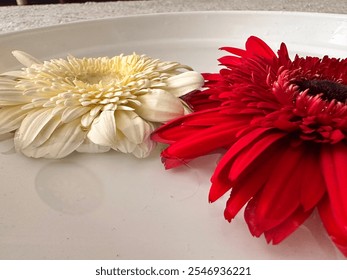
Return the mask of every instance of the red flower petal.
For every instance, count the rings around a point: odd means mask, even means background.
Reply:
[[[242,63],[240,59],[241,58],[239,58],[232,56],[224,56],[218,59],[218,61],[222,64],[226,66],[235,66]]]
[[[225,116],[219,114],[220,109],[219,109],[206,110],[200,113],[198,112],[194,114],[187,115],[181,118],[172,121],[158,128],[151,136],[152,140],[159,142],[170,144],[176,142],[176,141],[192,135],[195,131],[200,132],[202,128],[205,128],[214,125],[216,125],[227,122],[231,117]]]
[[[244,142],[246,139],[246,144],[248,141],[247,136],[250,135],[252,140],[253,136],[257,136],[257,132],[263,131],[265,135],[261,135],[259,139],[254,143],[252,143],[240,153],[238,155],[235,159],[232,165],[230,170],[229,177],[231,181],[237,180],[242,174],[262,153],[266,152],[266,149],[271,146],[280,139],[287,135],[281,132],[273,132],[269,134],[266,134],[267,130],[263,129],[255,129],[247,134],[247,135],[242,137],[235,143],[231,149],[235,149],[238,145],[239,142]],[[263,163],[258,162],[259,165]]]
[[[162,158],[166,168],[170,168],[175,167],[194,158],[198,157],[202,155],[210,153],[216,149],[225,147],[235,141],[234,134],[235,136],[236,132],[240,127],[236,126],[236,127],[229,123],[222,123],[222,124],[210,127],[200,131],[185,138],[184,141],[178,141],[172,144],[167,149],[162,152]]]
[[[276,164],[277,164],[277,160],[280,155],[278,147],[273,146],[265,151],[257,160],[253,167],[248,174],[235,182],[235,185],[232,189],[230,197],[227,202],[226,207],[224,213],[225,218],[230,222],[242,208],[264,185],[271,175]]]
[[[266,239],[268,243],[271,243],[275,245],[281,242],[292,233],[311,215],[313,211],[313,209],[309,211],[305,211],[301,208],[298,208],[296,211],[283,222],[279,225],[265,232],[264,233]]]
[[[344,143],[340,143],[333,145],[326,145],[322,146],[321,157],[320,163],[326,183],[329,199],[331,206],[331,210],[337,224],[344,228],[347,228],[347,161],[347,147]]]
[[[273,51],[264,41],[257,37],[253,36],[250,36],[246,42],[246,47],[247,53],[249,53],[253,55],[254,56],[261,57],[264,59],[272,59],[270,60],[277,58],[275,53]]]
[[[221,47],[220,50],[223,50],[238,56],[242,57],[247,55],[247,52],[245,50],[237,48],[231,47]]]
[[[288,66],[291,62],[286,45],[283,43],[282,43],[278,52],[278,56],[280,64],[281,65],[283,65]]]
[[[300,204],[300,181],[303,176],[299,166],[301,158],[304,156],[304,152],[301,146],[297,147],[286,146],[283,150],[281,155],[273,171],[272,175],[266,183],[259,195],[259,199],[257,208],[255,212],[255,225],[258,226],[260,231],[267,231],[277,226],[285,221],[297,209]]]
[[[254,56],[261,57],[265,59],[271,59],[276,58],[275,54],[269,46],[263,41],[259,38],[254,36],[250,36],[246,42],[246,50],[230,47],[223,47],[219,49],[227,51],[230,53],[234,54],[234,55],[246,58],[250,58]]]
[[[303,208],[299,207],[288,217],[276,226],[266,231],[259,225],[259,221],[257,217],[257,209],[259,206],[259,196],[256,196],[248,203],[244,213],[244,216],[250,231],[253,236],[260,237],[263,233],[268,243],[272,242],[273,245],[278,244],[281,242],[296,230],[312,213],[313,209],[304,212]]]
[[[259,204],[259,195],[257,195],[252,198],[248,203],[245,209],[244,213],[244,217],[247,224],[252,235],[258,237],[260,237],[264,232],[264,231],[259,225],[256,215],[257,208]]]
[[[330,201],[329,200],[327,196],[326,198],[318,207],[319,213],[322,221],[326,229],[332,240],[341,252],[347,257],[347,229],[346,227],[342,227],[337,221],[335,216],[332,210],[332,206]]]
[[[307,211],[313,208],[317,205],[324,195],[326,191],[326,188],[323,176],[320,171],[318,147],[314,144],[307,147],[304,155],[301,159],[301,164],[300,166],[302,175],[300,182],[300,201],[302,206],[305,211]]]
[[[245,148],[249,145],[254,143],[257,139],[259,137],[267,131],[268,129],[261,128],[257,128],[244,136],[234,144],[222,158],[219,163],[211,179],[212,184],[209,195],[209,201],[213,202],[223,195],[227,191],[231,188],[229,175],[229,171],[231,167],[235,157]],[[235,130],[235,135],[237,132]]]

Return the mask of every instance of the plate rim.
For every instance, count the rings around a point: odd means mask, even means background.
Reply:
[[[45,26],[28,28],[22,30],[18,30],[0,33],[0,40],[5,37],[18,36],[25,33],[36,33],[48,31],[54,31],[67,28],[72,26],[76,26],[90,24],[94,23],[98,24],[121,20],[144,19],[152,18],[186,16],[213,15],[243,15],[241,14],[250,15],[273,16],[282,16],[287,17],[294,16],[298,16],[302,18],[306,17],[315,18],[322,18],[334,20],[338,20],[339,19],[347,21],[347,14],[331,13],[308,12],[296,11],[279,11],[257,10],[226,10],[228,11],[216,10],[207,11],[201,10],[203,11],[190,11],[150,13],[141,14],[133,15],[127,15],[110,17],[95,19],[91,19],[79,20],[58,24],[54,24]]]

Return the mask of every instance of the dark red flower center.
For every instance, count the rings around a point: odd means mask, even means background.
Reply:
[[[308,94],[314,96],[320,94],[322,95],[322,99],[330,101],[335,100],[344,103],[347,101],[347,85],[327,80],[302,80],[300,81],[295,81],[294,84],[295,84],[299,87],[300,91],[303,91],[308,89]]]

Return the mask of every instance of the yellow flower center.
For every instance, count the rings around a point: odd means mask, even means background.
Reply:
[[[52,107],[59,106],[91,106],[92,109],[98,106],[97,111],[112,110],[133,110],[132,105],[141,105],[137,100],[137,96],[147,93],[149,87],[156,88],[164,85],[163,81],[167,78],[166,74],[159,71],[151,71],[158,66],[156,62],[144,56],[133,55],[131,56],[119,56],[111,59],[107,58],[101,58],[93,59],[89,58],[79,59],[70,56],[68,60],[52,60],[41,65],[37,64],[30,68],[27,68],[27,78],[18,83],[25,95],[37,95],[41,96],[33,101],[34,106]]]
[[[106,73],[102,74],[98,73],[83,73],[83,74],[76,76],[76,79],[81,81],[89,85],[100,84],[98,83],[107,84],[116,80],[116,81],[120,81],[123,77],[118,73]]]

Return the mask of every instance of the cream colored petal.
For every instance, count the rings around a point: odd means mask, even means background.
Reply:
[[[22,121],[26,116],[28,112],[29,111],[25,111],[21,110],[21,106],[12,106],[10,107],[4,107],[0,108],[0,134],[2,134],[10,132],[16,130],[20,125]]]
[[[98,145],[111,147],[115,146],[117,142],[116,127],[116,123],[114,113],[113,111],[103,111],[94,121],[91,126],[88,136],[89,140]]]
[[[114,149],[121,152],[126,153],[132,153],[136,147],[137,145],[133,142],[130,141],[122,132],[118,130],[117,133],[117,141],[116,145],[112,147]]]
[[[135,157],[140,158],[144,158],[148,156],[152,151],[155,148],[156,144],[156,143],[148,138],[145,141],[140,144],[137,145],[132,153]]]
[[[0,80],[0,88],[3,89],[14,89],[17,83],[15,80],[7,77],[1,77],[1,76],[0,74],[1,79]]]
[[[23,104],[30,102],[32,98],[25,96],[22,93],[22,91],[14,88],[10,89],[6,88],[0,88],[0,106],[9,106]]]
[[[37,110],[31,112],[25,117],[16,133],[16,140],[18,149],[23,149],[30,145],[38,135],[45,126],[54,116],[52,113],[52,109],[47,109],[43,109]]]
[[[72,153],[83,143],[86,136],[86,132],[82,130],[80,125],[80,121],[81,120],[77,119],[69,123],[63,124],[57,128],[47,141],[38,147],[34,147],[30,145],[23,149],[18,148],[15,140],[16,149],[21,152],[25,155],[29,157],[40,158],[40,157],[51,158],[62,158]]]
[[[46,123],[45,125],[40,131],[36,138],[31,142],[30,146],[34,148],[38,147],[45,143],[52,135],[59,126],[60,124],[61,126],[61,119],[59,116],[55,116]]]
[[[192,71],[188,71],[190,72],[185,72],[178,75],[173,76],[167,79],[167,87],[168,91],[174,95],[174,96],[179,97],[184,95],[190,92],[201,88],[204,83],[204,80],[202,76],[198,72]]]
[[[96,115],[86,114],[84,114],[81,119],[81,125],[86,128],[90,126],[92,124],[96,117]]]
[[[163,90],[159,89],[155,89],[150,92],[144,95],[139,96],[138,99],[141,103],[142,106],[134,105],[135,111],[139,116],[148,121],[157,122],[166,122],[174,118],[184,115],[184,110],[183,105],[180,100],[171,94]]]
[[[25,72],[21,71],[17,71],[19,70],[15,71],[11,71],[5,72],[0,74],[0,77],[12,78],[13,77],[18,78],[16,77],[21,77],[25,76]]]
[[[87,107],[75,106],[77,107],[67,107],[63,112],[61,117],[61,121],[64,123],[67,123],[72,121],[76,119],[89,112],[91,108]]]
[[[186,65],[183,65],[177,62],[161,62],[160,64],[159,62],[158,69],[155,69],[164,72],[168,72],[175,71],[179,69],[183,69],[192,70],[192,68]]]
[[[33,65],[34,64],[41,64],[41,62],[39,60],[32,56],[26,53],[26,52],[16,50],[12,52],[12,53],[17,60],[22,64],[27,67],[29,67]]]
[[[92,143],[87,137],[84,142],[78,147],[76,151],[82,153],[101,153],[108,152],[110,149],[110,147],[103,146]]]
[[[116,111],[115,116],[117,128],[119,130],[132,142],[136,144],[142,143],[144,139],[148,137],[151,132],[153,131],[152,127],[149,123],[145,121],[134,112],[132,111]]]

